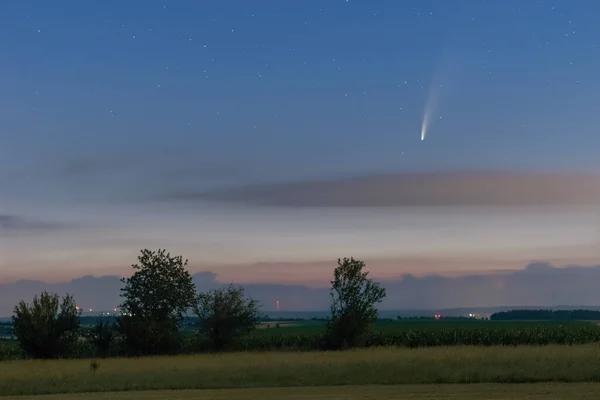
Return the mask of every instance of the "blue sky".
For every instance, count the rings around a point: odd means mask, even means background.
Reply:
[[[518,268],[537,258],[580,263],[598,258],[596,210],[567,208],[542,212],[506,207],[497,214],[470,213],[457,221],[462,212],[443,202],[456,194],[443,185],[433,191],[443,211],[437,219],[425,218],[433,212],[401,205],[393,210],[370,207],[355,210],[266,206],[243,201],[229,204],[164,200],[218,188],[277,182],[274,199],[296,181],[333,180],[377,174],[451,173],[498,170],[547,173],[580,202],[590,193],[567,190],[573,178],[557,174],[599,172],[600,116],[597,112],[600,63],[599,4],[594,1],[335,1],[119,2],[66,2],[21,1],[4,4],[0,16],[0,47],[0,225],[0,279],[67,279],[90,273],[124,273],[141,247],[167,247],[192,259],[197,270],[209,268],[225,279],[267,279],[303,280],[302,268],[317,267],[314,280],[326,280],[330,269],[316,266],[353,253],[373,260],[374,269],[384,275],[464,269]],[[419,140],[428,99],[430,104],[426,139]],[[413,229],[405,221],[422,215],[425,228]],[[268,262],[271,269],[261,275],[249,266]],[[521,190],[519,181],[511,178],[505,193]],[[402,179],[394,184],[404,192],[415,189]],[[410,251],[426,237],[432,242],[419,251]],[[391,189],[381,188],[373,196],[385,199]],[[352,187],[356,194],[365,190],[361,183]],[[509,227],[501,226],[504,218],[515,222]],[[276,265],[292,262],[285,272]],[[382,258],[388,266],[375,267]]]

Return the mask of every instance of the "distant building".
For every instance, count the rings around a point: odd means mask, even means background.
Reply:
[[[95,311],[97,310],[89,311],[85,311],[81,312],[81,316],[84,317],[97,317],[112,316],[116,316],[121,315],[121,313],[118,309],[114,309],[110,311]]]
[[[489,317],[493,314],[489,313],[469,313],[467,316],[467,317],[475,319],[489,319]]]

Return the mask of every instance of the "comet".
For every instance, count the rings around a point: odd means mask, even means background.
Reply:
[[[427,108],[426,110],[422,121],[421,132],[421,141],[423,141],[424,140],[426,135],[429,122],[429,115],[427,112]]]
[[[445,43],[437,61],[434,66],[429,84],[427,96],[424,107],[420,136],[422,141],[429,136],[432,125],[439,118],[436,118],[439,100],[444,95],[449,94],[449,85],[451,86],[460,80],[462,70],[459,57],[460,51],[456,46],[450,46],[448,42],[452,39],[448,36],[444,41]]]
[[[423,141],[429,134],[432,124],[436,119],[438,105],[442,92],[447,92],[448,88],[444,85],[441,84],[456,81],[456,79],[452,76],[456,71],[460,71],[457,66],[454,65],[454,57],[446,50],[442,54],[433,71],[429,84],[426,101],[424,106],[423,117],[421,127],[421,140]]]
[[[432,116],[435,112],[439,95],[439,89],[442,85],[436,85],[434,81],[430,86],[428,95],[424,110],[423,118],[421,128],[421,141],[425,140],[430,124]]]

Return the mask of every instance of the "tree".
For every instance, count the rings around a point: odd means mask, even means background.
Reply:
[[[78,340],[79,320],[80,313],[72,296],[67,294],[61,301],[57,294],[50,294],[44,291],[39,296],[35,295],[31,305],[21,301],[15,306],[12,318],[14,333],[22,350],[31,357],[38,358],[54,358],[67,353]]]
[[[195,285],[187,268],[187,260],[183,260],[182,256],[173,257],[165,250],[160,249],[156,252],[145,249],[138,258],[138,264],[131,265],[135,272],[130,278],[123,278],[124,287],[121,296],[125,299],[121,306],[122,315],[117,318],[117,329],[123,336],[124,343],[130,351],[138,355],[169,353],[175,350],[179,342],[178,331],[179,323],[189,309],[195,305],[196,297]]]
[[[98,356],[105,357],[109,354],[111,346],[113,346],[114,340],[114,326],[107,322],[101,320],[96,323],[95,326],[85,331],[85,336],[87,339],[95,348]]]
[[[334,271],[334,278],[331,282],[332,286],[330,292],[331,298],[330,317],[327,323],[327,336],[328,346],[332,348],[344,348],[362,345],[370,324],[376,321],[378,314],[375,304],[381,302],[386,296],[385,289],[368,277],[368,272],[364,271],[365,263],[359,260],[345,258],[337,261],[338,265]]]
[[[259,303],[254,299],[245,296],[243,287],[236,287],[232,284],[225,288],[215,289],[199,294],[195,312],[199,319],[199,325],[200,333],[208,339],[211,348],[219,351],[233,345],[239,338],[255,329],[256,325],[260,318]]]

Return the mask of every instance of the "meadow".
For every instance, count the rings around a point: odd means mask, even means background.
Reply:
[[[546,346],[486,347],[464,346],[410,349],[404,348],[381,348],[361,349],[338,352],[255,352],[149,357],[143,359],[129,358],[97,359],[98,369],[90,369],[91,359],[51,360],[21,360],[0,363],[0,395],[31,395],[61,393],[190,389],[214,389],[364,385],[510,383],[570,382],[600,382],[600,345],[571,346],[550,345]],[[599,394],[600,386],[594,390]]]

